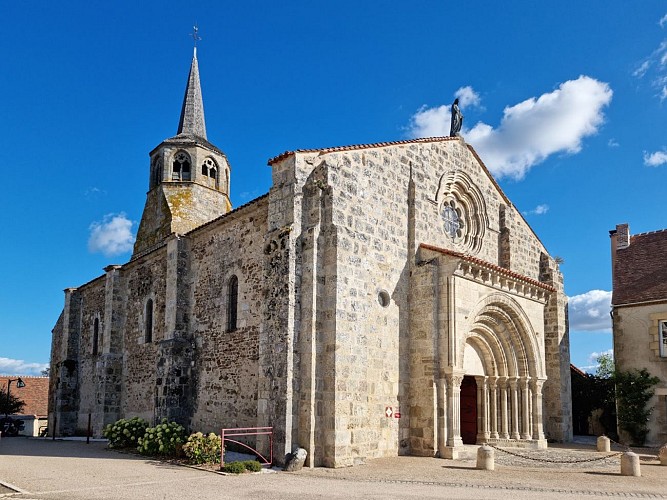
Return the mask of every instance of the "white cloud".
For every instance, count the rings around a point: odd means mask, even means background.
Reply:
[[[613,92],[607,84],[586,76],[581,76],[577,79],[564,82],[556,90],[505,108],[501,124],[496,128],[479,121],[472,129],[463,129],[462,134],[469,143],[473,145],[492,172],[499,177],[505,176],[521,179],[530,168],[556,153],[576,153],[581,150],[583,138],[595,134],[604,121],[603,109],[611,100]],[[412,117],[409,132],[412,137],[448,136],[450,121],[449,105],[434,108],[423,107]]]
[[[90,233],[88,244],[89,251],[93,253],[101,253],[108,257],[117,255],[128,252],[132,250],[135,239],[131,231],[133,222],[127,218],[123,212],[119,214],[109,214],[104,217],[102,221],[93,222],[89,227]]]
[[[604,351],[598,352],[593,352],[588,355],[587,361],[592,364],[584,366],[578,367],[582,370],[590,374],[596,374],[600,368],[600,364],[598,362],[598,357],[605,355],[611,356],[613,361],[613,349],[609,349]]]
[[[412,137],[441,137],[449,135],[451,122],[451,104],[430,108],[424,105],[412,116],[408,128],[408,135]],[[459,107],[463,110],[470,107],[481,107],[481,99],[478,93],[470,86],[461,87],[455,92],[454,96],[459,99]]]
[[[584,331],[607,332],[611,332],[611,320],[610,313],[612,292],[601,290],[591,290],[586,293],[574,296],[569,298],[569,317],[570,329],[576,331]]]
[[[103,196],[106,195],[106,191],[99,189],[101,188],[94,187],[90,187],[85,190],[84,195],[85,199],[89,201],[93,201],[97,200]]]
[[[443,105],[435,108],[429,108],[423,105],[411,118],[411,122],[408,128],[408,132],[411,137],[441,137],[449,135],[451,115],[450,109],[450,105]]]
[[[667,23],[667,14],[666,14],[660,19],[659,24],[661,28],[664,27],[665,23]]]
[[[667,163],[667,151],[660,151],[649,153],[645,151],[643,157],[644,164],[647,166],[656,167]]]
[[[539,204],[541,205],[537,205],[534,209],[524,212],[523,211],[524,215],[541,215],[546,214],[549,210],[549,206],[546,204]]]
[[[0,357],[0,374],[5,374],[10,376],[17,375],[41,375],[41,371],[47,368],[50,365],[46,363],[28,363],[23,360],[19,360],[2,357]]]
[[[633,76],[640,78],[642,78],[646,73],[652,64],[651,60],[646,60],[642,62],[642,64],[633,72]]]
[[[461,109],[468,107],[480,107],[481,99],[478,93],[477,94],[471,86],[466,86],[458,89],[455,93],[455,97],[459,99],[459,104]]]
[[[619,144],[616,139],[612,138],[608,140],[608,147],[615,148],[615,147],[619,147]]]
[[[663,102],[667,97],[667,88],[665,84],[667,83],[667,40],[663,40],[655,50],[639,64],[637,69],[631,74],[640,79],[646,77],[650,85],[658,91],[656,95]],[[662,28],[667,21],[667,14],[658,22]]]
[[[588,359],[589,362],[597,362],[597,360],[600,356],[607,355],[612,357],[613,359],[613,353],[614,355],[613,349],[609,349],[604,351],[598,352],[593,352],[589,354]],[[597,366],[599,365],[594,365]]]

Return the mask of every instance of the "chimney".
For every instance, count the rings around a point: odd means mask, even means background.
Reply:
[[[627,223],[616,225],[616,249],[622,249],[627,248],[630,244],[630,239],[629,226]]]
[[[629,225],[626,223],[622,224],[616,225],[616,229],[609,231],[611,242],[611,256],[612,278],[612,288],[614,283],[616,255],[617,250],[623,249],[629,247],[630,241]]]

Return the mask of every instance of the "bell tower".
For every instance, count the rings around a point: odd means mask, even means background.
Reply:
[[[160,243],[172,233],[183,234],[230,211],[230,166],[225,154],[207,140],[197,55],[195,47],[183,101],[177,135],[165,140],[150,152],[149,188],[134,248],[133,256],[138,254]]]

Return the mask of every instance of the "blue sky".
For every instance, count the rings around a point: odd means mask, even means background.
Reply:
[[[128,261],[148,186],[148,152],[175,132],[192,52],[191,25],[198,23],[201,37],[198,52],[209,140],[225,151],[232,165],[232,201],[235,207],[269,191],[271,173],[266,160],[286,150],[399,140],[448,133],[450,103],[459,96],[464,116],[463,136],[478,151],[514,204],[521,210],[552,255],[560,256],[570,305],[572,361],[580,367],[594,366],[591,355],[611,349],[609,230],[626,221],[633,234],[667,227],[662,200],[667,178],[667,5],[660,1],[460,2],[439,1],[235,2],[116,1],[0,2],[4,22],[0,37],[0,141],[5,184],[3,192],[0,305],[0,373],[35,374],[49,361],[51,331],[63,306],[63,288],[80,285],[101,274],[105,265]]]

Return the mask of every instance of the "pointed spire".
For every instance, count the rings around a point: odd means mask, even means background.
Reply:
[[[203,102],[199,76],[197,56],[195,47],[187,85],[185,92],[179,124],[177,133],[197,136],[206,139],[206,129],[204,115]]]

